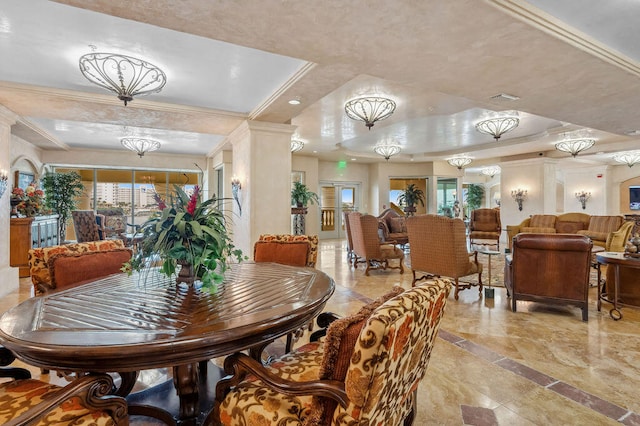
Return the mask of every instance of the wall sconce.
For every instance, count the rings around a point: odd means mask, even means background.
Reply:
[[[241,189],[241,184],[240,180],[236,177],[233,177],[231,181],[232,191],[232,193],[233,197],[237,204],[239,211],[240,216],[242,214],[242,210],[240,201],[239,196],[239,192]]]
[[[494,201],[498,208],[499,207],[501,206],[501,198],[499,194],[496,194],[494,198]]]
[[[518,205],[518,209],[522,212],[522,202],[526,199],[527,195],[527,190],[520,189],[516,189],[511,191],[511,195]]]
[[[591,193],[589,192],[581,191],[575,193],[576,198],[578,199],[581,204],[583,210],[586,209],[586,204],[587,200],[591,198]]]
[[[0,172],[0,198],[2,197],[5,192],[7,188],[8,182],[8,174],[6,170],[2,169]]]

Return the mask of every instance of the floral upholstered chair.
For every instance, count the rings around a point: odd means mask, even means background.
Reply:
[[[455,288],[454,298],[458,300],[460,290],[469,288],[478,285],[480,295],[482,291],[482,264],[478,262],[477,251],[469,253],[467,249],[465,230],[463,220],[428,214],[414,216],[407,219],[407,226],[411,251],[411,265],[413,277],[412,285],[423,279],[433,276],[443,276],[453,278],[455,282]],[[462,282],[458,279],[478,273],[478,283]],[[418,271],[426,273],[423,277],[418,277]]]
[[[92,210],[72,210],[72,216],[76,237],[78,243],[88,242],[101,240],[100,235],[99,226],[97,222],[96,213]]]
[[[205,424],[244,425],[388,425],[411,424],[415,410],[417,388],[425,374],[451,285],[448,279],[433,279],[423,285],[404,291],[398,286],[388,295],[361,309],[357,314],[335,321],[330,325],[323,343],[310,343],[276,360],[266,367],[244,354],[234,354],[225,360],[225,371],[233,376],[220,382],[216,391],[216,407]]]
[[[0,424],[7,426],[37,425],[76,426],[88,425],[95,426],[128,425],[127,402],[121,397],[106,394],[113,390],[113,379],[107,374],[84,376],[73,381],[64,388],[38,380],[31,379],[28,370],[4,367],[0,369],[0,377],[11,377],[16,380],[0,383]],[[15,359],[8,349],[0,346],[0,359],[3,365],[8,365]]]

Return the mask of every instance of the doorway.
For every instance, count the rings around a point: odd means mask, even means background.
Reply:
[[[320,218],[321,222],[319,239],[336,239],[345,238],[346,234],[343,221],[343,214],[358,211],[360,202],[360,184],[356,183],[344,183],[321,183],[320,194],[321,213]]]

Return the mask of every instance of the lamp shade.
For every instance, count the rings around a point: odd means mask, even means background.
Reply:
[[[401,150],[401,146],[397,143],[393,141],[384,141],[386,142],[381,142],[375,145],[373,149],[375,153],[379,154],[383,157],[388,161],[391,156],[398,154]]]
[[[496,141],[500,139],[501,135],[514,129],[519,125],[519,119],[516,112],[507,112],[498,116],[478,122],[475,126],[477,131],[493,136]]]
[[[355,120],[363,121],[370,131],[375,122],[385,119],[392,115],[396,108],[396,103],[390,99],[382,97],[362,97],[360,98],[352,99],[345,104],[345,111],[348,117]]]
[[[567,139],[559,142],[555,144],[555,148],[560,151],[570,153],[575,158],[579,153],[592,147],[595,143],[595,139],[583,138],[578,138],[576,139]]]
[[[447,162],[451,165],[456,167],[461,170],[461,169],[469,164],[473,161],[471,157],[465,156],[458,156],[451,158],[447,159]]]
[[[290,148],[292,153],[298,152],[298,151],[302,150],[304,146],[304,142],[301,140],[296,139],[292,139],[291,142]]]
[[[128,149],[137,153],[139,157],[143,157],[146,152],[158,150],[160,147],[160,142],[154,140],[142,138],[133,137],[121,138],[121,144]]]
[[[635,164],[640,163],[640,150],[636,150],[638,151],[633,151],[621,152],[614,155],[613,159],[617,162],[628,165],[628,167],[633,167]]]

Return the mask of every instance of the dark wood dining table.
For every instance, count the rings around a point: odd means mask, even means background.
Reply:
[[[234,265],[226,272],[224,282],[211,289],[175,285],[175,278],[167,277],[154,268],[134,275],[117,274],[66,290],[26,300],[0,316],[0,342],[15,353],[24,362],[46,369],[80,372],[118,372],[122,377],[121,395],[132,390],[136,371],[158,368],[173,367],[173,385],[179,397],[179,413],[173,416],[178,424],[197,424],[203,413],[199,412],[199,373],[204,361],[242,350],[249,350],[256,354],[275,339],[303,327],[319,314],[334,290],[334,282],[327,274],[312,268],[293,267],[272,263],[243,262]]]

